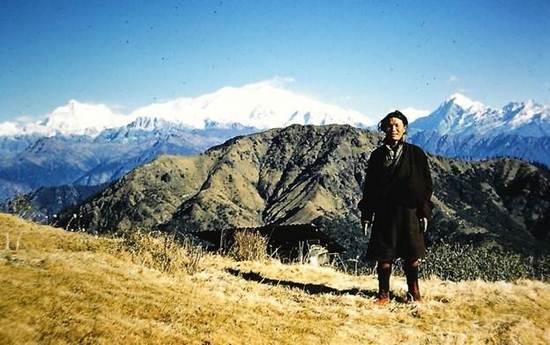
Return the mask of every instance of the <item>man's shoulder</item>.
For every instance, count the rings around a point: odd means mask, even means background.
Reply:
[[[383,157],[384,153],[384,145],[380,145],[382,146],[379,146],[372,151],[370,157],[377,157],[382,155]]]
[[[384,150],[384,145],[381,145],[377,147],[372,151],[372,154],[376,154],[374,153],[378,154]]]
[[[405,142],[404,144],[410,152],[411,152],[416,155],[426,155],[423,149],[417,145]]]

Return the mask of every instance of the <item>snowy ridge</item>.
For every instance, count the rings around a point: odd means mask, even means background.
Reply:
[[[116,113],[104,104],[91,104],[81,103],[75,100],[72,100],[66,105],[55,109],[47,118],[43,123],[45,127],[63,134],[84,134],[93,135],[98,133],[102,130],[109,127],[116,127],[125,124],[126,118],[122,115]]]
[[[52,136],[58,134],[69,135],[74,134],[96,136],[103,130],[120,127],[138,121],[143,130],[154,129],[161,121],[174,123],[190,129],[225,128],[240,124],[241,126],[262,129],[287,126],[291,124],[347,124],[364,127],[374,124],[373,120],[357,111],[345,109],[335,105],[321,102],[300,94],[285,89],[281,80],[276,79],[250,84],[240,87],[225,87],[215,92],[194,98],[181,98],[161,103],[155,103],[138,109],[126,115],[115,112],[106,105],[82,103],[75,100],[69,101],[67,105],[59,107],[45,116],[45,120],[32,123],[6,122],[0,124],[0,136],[7,136],[37,134]],[[158,119],[146,124],[145,118]]]
[[[66,105],[58,107],[52,112],[46,115],[45,119],[41,121],[31,122],[14,122],[12,121],[0,123],[0,136],[5,136],[28,135],[36,134],[44,136],[51,136],[59,134],[64,135],[85,135],[94,136],[106,128],[121,126],[127,121],[125,116],[116,113],[105,105],[84,103],[74,100],[70,100]]]
[[[409,140],[430,152],[449,157],[456,157],[470,159],[481,159],[491,157],[509,156],[542,163],[550,167],[550,108],[536,103],[532,100],[525,102],[510,102],[501,109],[491,109],[478,102],[474,102],[462,95],[455,94],[442,103],[436,110],[426,117],[418,119],[411,124]]]
[[[134,118],[141,117],[156,117],[182,124],[191,128],[204,129],[207,123],[216,123],[220,126],[225,126],[235,123],[260,129],[283,127],[293,124],[348,124],[362,126],[367,126],[375,123],[370,119],[356,111],[344,109],[337,106],[317,101],[302,95],[291,92],[281,87],[271,80],[247,85],[239,88],[225,87],[213,93],[194,98],[183,98],[163,103],[157,103],[136,110],[130,116]]]
[[[445,102],[451,102],[456,105],[462,107],[460,108],[466,109],[472,112],[476,112],[477,113],[482,112],[487,108],[481,102],[475,101],[472,100],[462,94],[458,93],[454,93],[445,100]]]
[[[280,79],[274,79],[245,85],[241,87],[224,87],[214,92],[194,98],[180,98],[165,102],[152,104],[135,110],[128,114],[121,114],[102,104],[83,103],[73,100],[46,115],[44,120],[33,122],[8,122],[0,123],[0,137],[28,135],[53,136],[58,134],[65,135],[85,135],[96,137],[103,131],[130,126],[123,130],[136,131],[153,131],[165,128],[190,129],[235,129],[242,127],[261,129],[284,127],[294,124],[308,125],[347,124],[365,128],[375,124],[372,119],[356,111],[321,102],[286,89]],[[419,131],[434,131],[441,135],[457,135],[496,136],[504,133],[530,137],[543,137],[550,136],[550,108],[531,101],[509,103],[499,110],[490,108],[459,93],[455,93],[447,98],[435,111],[412,122],[410,128],[412,134]],[[421,116],[423,112],[408,108],[415,116]]]
[[[482,136],[493,137],[503,134],[510,134],[528,137],[545,137],[550,136],[550,107],[538,104],[531,100],[524,102],[513,102],[506,105],[500,110],[490,108],[477,101],[473,101],[461,94],[454,94],[445,100],[436,110],[426,117],[418,119],[411,124],[412,132],[425,131],[434,131],[441,135]]]

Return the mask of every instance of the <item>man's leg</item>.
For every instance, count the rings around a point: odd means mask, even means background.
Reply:
[[[379,288],[377,303],[380,304],[387,304],[390,300],[389,296],[390,286],[390,279],[392,268],[392,261],[378,261],[377,266],[377,272],[378,276]]]
[[[405,270],[408,288],[408,296],[409,300],[416,301],[420,301],[422,300],[419,288],[418,280],[419,262],[417,258],[406,260],[405,266]]]

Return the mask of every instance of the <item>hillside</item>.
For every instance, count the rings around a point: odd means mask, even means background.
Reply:
[[[71,185],[96,186],[105,183],[109,183],[119,178],[136,167],[152,160],[162,154],[197,154],[236,135],[256,131],[255,129],[239,126],[216,129],[193,130],[165,121],[139,118],[125,126],[106,129],[94,136],[80,135],[59,135],[42,137],[34,135],[24,135],[12,138],[0,136],[0,202],[7,200],[14,196],[33,191],[41,187]]]
[[[512,283],[475,281],[455,283],[432,278],[421,282],[426,302],[419,304],[401,303],[406,285],[402,276],[392,279],[395,298],[388,306],[378,307],[373,303],[377,284],[373,275],[348,275],[333,269],[299,265],[284,265],[275,261],[257,262],[237,262],[225,257],[204,254],[195,270],[189,273],[183,270],[167,273],[150,267],[121,248],[121,241],[70,232],[27,222],[13,216],[0,214],[0,311],[0,344],[97,343],[119,343],[123,338],[125,343],[194,344],[390,344],[394,343],[413,344],[500,344],[504,343],[547,344],[550,340],[550,285],[539,281],[520,280]],[[10,250],[5,249],[8,232],[10,240]]]
[[[54,187],[42,187],[30,193],[26,194],[20,195],[4,203],[0,202],[0,211],[18,215],[23,218],[42,223],[47,222],[65,208],[79,203],[88,197],[106,188],[106,184],[90,186],[68,185]]]
[[[114,181],[133,169],[163,154],[186,155],[197,154],[234,136],[297,123],[304,124],[317,124],[346,123],[364,127],[373,123],[372,119],[358,112],[327,103],[290,91],[284,87],[284,81],[277,78],[238,87],[224,87],[216,91],[193,98],[185,97],[144,106],[124,114],[103,104],[97,104],[72,100],[49,113],[39,122],[29,120],[0,122],[0,203],[23,193],[29,193],[41,187],[50,187],[68,184],[92,186]]]
[[[359,229],[357,203],[360,198],[368,158],[380,139],[379,134],[345,125],[317,126],[293,126],[235,138],[200,155],[188,157],[164,156],[131,172],[102,192],[77,207],[66,211],[59,224],[63,227],[99,233],[115,231],[123,232],[134,227],[163,230],[182,234],[210,229],[258,226],[272,223],[287,224],[316,222],[348,249],[348,255],[354,256],[363,252],[366,242]],[[548,230],[550,203],[550,173],[547,169],[517,160],[505,159],[471,162],[430,156],[435,189],[434,200],[436,207],[428,231],[430,241],[449,240],[453,241],[483,243],[530,254],[548,249]]]

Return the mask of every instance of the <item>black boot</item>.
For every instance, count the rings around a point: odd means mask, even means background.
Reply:
[[[419,288],[418,279],[418,272],[419,270],[418,265],[418,261],[415,261],[407,263],[405,270],[407,282],[408,290],[408,297],[407,295],[409,301],[416,301],[418,302],[422,300]]]
[[[390,279],[392,268],[391,262],[379,262],[377,266],[378,280],[379,284],[379,288],[378,297],[376,303],[382,305],[389,303],[390,299],[389,291],[390,285]]]

